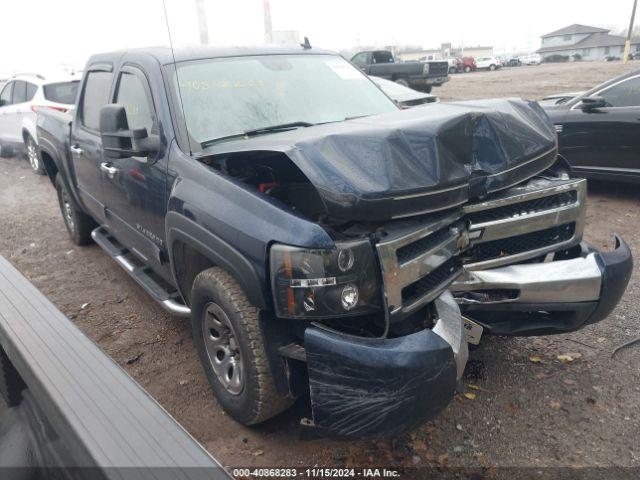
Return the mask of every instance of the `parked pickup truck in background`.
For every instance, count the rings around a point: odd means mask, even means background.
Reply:
[[[259,423],[286,409],[296,397],[309,394],[312,417],[308,422],[322,434],[354,438],[402,435],[442,410],[452,398],[467,361],[468,342],[477,343],[483,335],[534,335],[573,331],[608,316],[625,290],[632,267],[631,251],[620,237],[613,252],[599,252],[581,241],[585,222],[586,182],[571,178],[565,162],[558,158],[554,126],[536,103],[513,99],[466,102],[401,110],[368,77],[337,54],[316,49],[217,49],[201,47],[175,50],[175,61],[170,49],[141,49],[93,56],[86,66],[73,118],[44,110],[37,119],[40,151],[47,173],[57,189],[62,215],[72,241],[82,245],[94,240],[167,310],[191,318],[195,343],[207,377],[220,404],[236,420],[247,425]]]
[[[360,52],[351,59],[352,63],[369,75],[391,80],[413,89],[429,93],[433,86],[440,86],[448,81],[449,64],[446,60],[440,61],[396,62],[392,52],[384,50]]]

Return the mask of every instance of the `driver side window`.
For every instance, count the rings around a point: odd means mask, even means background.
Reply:
[[[147,93],[146,82],[138,75],[126,72],[122,72],[120,76],[115,103],[119,104],[125,107],[129,128],[133,129],[142,128],[146,128],[148,133],[151,133],[155,122],[155,117],[153,105]]]
[[[357,66],[361,68],[366,66],[367,64],[367,53],[363,52],[358,54],[353,58],[352,62]]]
[[[607,103],[607,107],[623,107],[640,106],[640,76],[624,81],[606,89],[600,93]]]

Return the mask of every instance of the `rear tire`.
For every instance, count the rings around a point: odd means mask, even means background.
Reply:
[[[464,72],[466,73],[470,73],[472,69],[471,68],[470,66],[465,66],[464,68]]]
[[[22,392],[26,387],[21,377],[7,356],[4,350],[0,346],[0,395],[3,399],[8,407],[14,407],[20,404],[22,400]]]
[[[454,74],[458,73],[458,71],[456,67],[450,67],[449,70],[449,74]]]
[[[45,175],[46,173],[43,163],[38,152],[38,148],[35,142],[31,136],[27,135],[25,140],[26,152],[27,158],[33,171],[38,175]]]
[[[93,242],[91,235],[92,230],[96,227],[94,220],[88,215],[82,211],[68,191],[59,173],[55,180],[55,185],[58,196],[59,204],[63,219],[71,240],[75,245],[87,245]]]
[[[241,424],[250,425],[261,423],[290,407],[295,399],[281,396],[277,391],[269,366],[264,341],[259,324],[259,310],[251,304],[239,284],[229,273],[218,267],[212,267],[198,274],[193,283],[191,313],[193,333],[198,353],[206,376],[219,403],[226,412]]]
[[[491,71],[495,71],[496,70],[496,66],[493,64],[492,63],[489,67],[490,72]]]

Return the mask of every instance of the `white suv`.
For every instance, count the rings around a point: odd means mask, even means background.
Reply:
[[[36,112],[42,108],[50,108],[65,112],[72,108],[74,104],[79,82],[78,78],[68,74],[47,78],[37,74],[19,74],[10,78],[0,92],[0,155],[5,156],[11,155],[16,151],[26,150],[27,157],[33,170],[39,174],[45,174],[44,168],[38,154],[36,127]]]
[[[477,69],[487,69],[493,71],[499,68],[501,68],[502,64],[498,58],[494,57],[480,57],[476,59]]]

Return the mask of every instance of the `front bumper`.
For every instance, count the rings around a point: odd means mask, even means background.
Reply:
[[[449,286],[464,315],[481,324],[487,333],[517,336],[537,335],[570,332],[606,318],[617,304],[624,292],[629,281],[633,264],[631,251],[625,242],[616,234],[614,251],[600,252],[583,243],[579,253],[575,258],[539,263],[512,265],[496,269],[479,271],[465,270],[461,278]]]
[[[468,352],[460,311],[449,291],[444,293],[433,303],[439,316],[432,330],[427,329],[402,337],[389,339],[354,337],[317,328],[308,328],[305,333],[305,346],[314,424],[321,435],[348,438],[381,437],[393,437],[406,433],[440,412],[450,401],[466,364]]]

